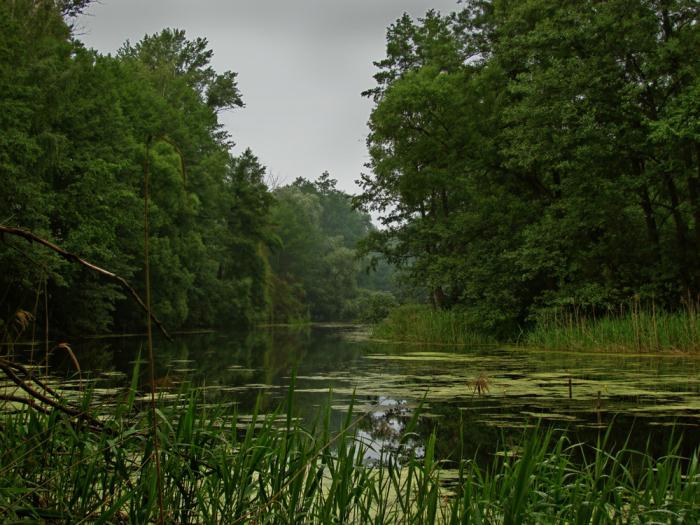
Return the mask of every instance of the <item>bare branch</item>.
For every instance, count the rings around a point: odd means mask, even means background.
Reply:
[[[150,312],[141,298],[132,286],[123,278],[114,273],[99,267],[69,252],[47,240],[39,237],[33,233],[27,230],[0,225],[0,235],[5,234],[15,235],[21,237],[30,242],[35,242],[44,246],[55,252],[67,261],[79,264],[107,278],[116,282],[129,292],[131,296],[140,306],[144,311],[148,313],[161,332],[171,343],[173,340],[159,319],[151,312]]]
[[[34,399],[40,402],[75,418],[87,421],[93,429],[104,430],[104,424],[90,414],[62,403],[47,396],[41,393],[28,385],[29,380],[35,380],[31,375],[25,379],[21,378],[12,369],[18,367],[13,363],[0,359],[0,368],[10,380]]]

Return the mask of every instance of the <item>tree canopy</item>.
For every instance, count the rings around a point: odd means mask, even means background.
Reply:
[[[303,318],[307,316],[315,320],[352,320],[359,316],[361,307],[356,301],[369,293],[366,288],[381,288],[374,283],[363,281],[363,273],[370,261],[357,259],[355,251],[358,242],[374,230],[369,216],[352,208],[351,196],[335,188],[337,181],[331,178],[329,173],[325,172],[313,182],[299,178],[291,184],[277,189],[273,192],[275,203],[272,210],[272,221],[280,241],[280,248],[272,250],[270,261],[274,273],[277,277],[276,288],[283,290],[295,290],[291,295],[297,299],[292,303],[278,301],[275,306],[274,318],[279,321]]]
[[[219,113],[244,106],[235,71],[216,72],[211,65],[213,54],[205,37],[190,38],[183,30],[166,28],[135,43],[126,42],[113,57],[83,47],[64,18],[75,16],[89,3],[84,1],[19,0],[0,4],[0,224],[23,228],[132,282],[143,295],[144,173],[149,170],[149,237],[153,311],[170,329],[219,326],[243,329],[264,321],[331,320],[355,317],[348,305],[358,297],[359,262],[355,256],[355,243],[371,229],[370,217],[351,208],[349,196],[339,191],[327,172],[314,183],[302,179],[271,192],[266,185],[266,169],[251,150],[232,155],[233,140],[218,121]],[[18,308],[50,322],[52,334],[79,334],[142,329],[143,318],[117,286],[39,247],[12,237],[0,242],[0,270],[3,274],[0,318],[9,319]]]
[[[250,150],[237,157],[230,153],[231,140],[218,122],[217,112],[242,106],[234,72],[216,73],[209,64],[213,54],[204,38],[188,39],[183,31],[170,29],[146,37],[135,45],[125,44],[116,56],[104,56],[82,46],[63,19],[62,4],[21,0],[0,3],[0,168],[2,175],[0,202],[3,223],[28,229],[99,265],[108,268],[140,286],[143,281],[143,184],[147,145],[151,175],[150,236],[155,313],[169,326],[245,325],[266,316],[266,261],[259,247],[268,241],[271,197],[264,182],[264,169]],[[7,238],[0,251],[0,265],[3,275],[3,317],[20,307],[34,313],[45,281],[52,324],[69,333],[101,332],[113,328],[127,329],[141,325],[141,315],[133,310],[116,287],[35,247]],[[65,9],[80,8],[76,2]]]
[[[436,307],[465,309],[481,327],[513,335],[541,309],[574,303],[586,308],[611,309],[634,294],[672,308],[700,293],[700,271],[696,261],[700,248],[700,145],[698,141],[699,65],[694,52],[699,46],[698,3],[686,0],[617,0],[572,2],[477,0],[466,2],[461,11],[445,16],[432,12],[415,21],[405,15],[387,30],[387,57],[377,63],[376,87],[364,93],[375,102],[369,123],[370,172],[361,177],[363,192],[355,204],[381,214],[386,229],[373,233],[365,248],[378,251],[402,268],[415,287],[424,287]]]

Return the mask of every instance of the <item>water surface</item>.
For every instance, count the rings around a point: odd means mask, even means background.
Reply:
[[[649,356],[559,353],[497,347],[472,348],[383,343],[369,340],[358,327],[326,326],[307,329],[269,329],[245,336],[217,333],[182,336],[174,343],[156,342],[157,384],[162,391],[174,391],[184,382],[201,387],[206,405],[236,405],[240,414],[249,414],[260,395],[263,411],[271,411],[285,400],[293,369],[296,370],[295,404],[300,415],[310,423],[331,398],[333,427],[341,425],[353,397],[361,435],[376,448],[396,448],[405,426],[420,403],[421,415],[412,442],[417,448],[433,430],[438,434],[438,455],[446,460],[460,453],[488,458],[496,449],[518,441],[529,427],[552,426],[570,431],[572,439],[595,443],[611,424],[610,441],[621,444],[628,438],[632,447],[643,449],[647,443],[661,455],[672,437],[684,434],[684,449],[690,450],[700,443],[700,358],[686,355]],[[112,388],[124,388],[143,342],[135,338],[96,340],[73,345],[84,370],[90,370],[106,393]],[[144,366],[141,383],[144,394],[149,386]],[[54,364],[70,369],[69,360]]]

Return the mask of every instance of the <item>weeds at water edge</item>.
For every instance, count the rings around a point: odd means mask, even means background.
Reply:
[[[404,450],[400,462],[382,455],[381,466],[368,467],[363,461],[368,445],[357,438],[356,425],[361,417],[350,408],[339,431],[330,430],[330,404],[320,412],[316,423],[305,427],[294,415],[292,388],[284,411],[264,416],[255,410],[250,421],[241,419],[235,410],[214,412],[198,408],[197,392],[183,392],[177,405],[157,411],[157,424],[162,456],[162,484],[166,522],[189,523],[506,523],[605,523],[638,522],[691,523],[700,521],[700,472],[697,453],[690,458],[680,458],[673,445],[662,458],[624,448],[610,453],[604,438],[594,447],[570,443],[566,437],[542,430],[523,438],[518,454],[496,455],[487,468],[468,458],[450,458],[451,464],[457,464],[456,482],[442,483],[448,472],[435,455],[436,433],[423,437],[423,449]],[[104,418],[105,430],[96,432],[56,411],[43,415],[26,407],[0,417],[0,517],[4,523],[26,519],[80,523],[148,523],[158,519],[157,484],[148,411],[134,411],[135,381],[127,398]],[[416,436],[416,416],[406,430],[405,439]]]

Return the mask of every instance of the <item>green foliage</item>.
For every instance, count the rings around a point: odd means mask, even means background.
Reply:
[[[393,309],[397,307],[397,302],[395,297],[391,292],[362,289],[359,289],[357,297],[348,303],[345,308],[344,318],[352,319],[365,324],[375,324],[385,319]]]
[[[629,307],[623,307],[613,312],[600,312],[597,317],[578,308],[555,308],[539,313],[535,327],[527,333],[524,343],[536,347],[557,350],[569,350],[654,353],[659,352],[700,352],[700,317],[695,307],[673,313],[658,311],[653,306],[646,308],[634,303]]]
[[[374,102],[368,139],[371,173],[362,176],[363,193],[355,202],[365,210],[379,213],[386,228],[371,234],[364,251],[380,253],[400,268],[407,282],[425,293],[435,308],[463,310],[477,329],[505,338],[517,338],[538,309],[574,302],[603,312],[637,294],[670,311],[679,307],[682,298],[700,293],[700,274],[694,258],[700,249],[700,143],[698,139],[698,63],[692,51],[700,43],[699,9],[696,1],[646,2],[639,0],[552,3],[545,0],[472,0],[459,12],[444,17],[432,12],[415,21],[405,15],[387,30],[386,58],[378,62],[377,87],[366,93]]]
[[[271,214],[275,233],[281,243],[271,251],[270,263],[277,280],[273,283],[276,289],[273,304],[275,322],[285,322],[290,319],[298,319],[305,306],[311,319],[320,321],[337,320],[354,320],[360,313],[357,308],[358,281],[361,271],[360,261],[356,257],[355,248],[359,240],[363,238],[373,229],[369,216],[352,208],[350,196],[337,189],[335,180],[326,172],[313,182],[298,178],[293,184],[276,189],[273,193],[275,201]],[[293,292],[290,296],[298,298],[291,304],[285,289]]]
[[[245,326],[266,316],[268,270],[265,247],[269,240],[269,207],[271,199],[263,181],[264,169],[249,150],[235,159],[229,152],[230,141],[216,118],[219,111],[242,106],[234,72],[216,73],[210,65],[212,55],[205,38],[187,39],[183,31],[167,29],[132,45],[127,43],[116,56],[103,56],[82,46],[72,35],[61,14],[73,15],[84,7],[85,2],[20,1],[0,3],[0,170],[3,174],[0,195],[1,223],[27,229],[100,266],[114,272],[141,287],[143,282],[143,199],[144,163],[148,160],[150,175],[150,237],[154,311],[169,327],[226,325]],[[142,318],[113,286],[38,248],[8,238],[0,249],[0,269],[4,276],[1,318],[18,307],[34,311],[36,292],[47,278],[50,325],[68,333],[91,333],[142,326]],[[44,312],[36,312],[43,324]]]
[[[472,346],[496,343],[495,339],[487,333],[480,332],[475,327],[475,320],[470,318],[469,314],[458,310],[435,310],[426,305],[406,304],[392,310],[386,319],[375,327],[373,331],[373,336],[384,339],[407,342],[435,344],[452,344]]]

